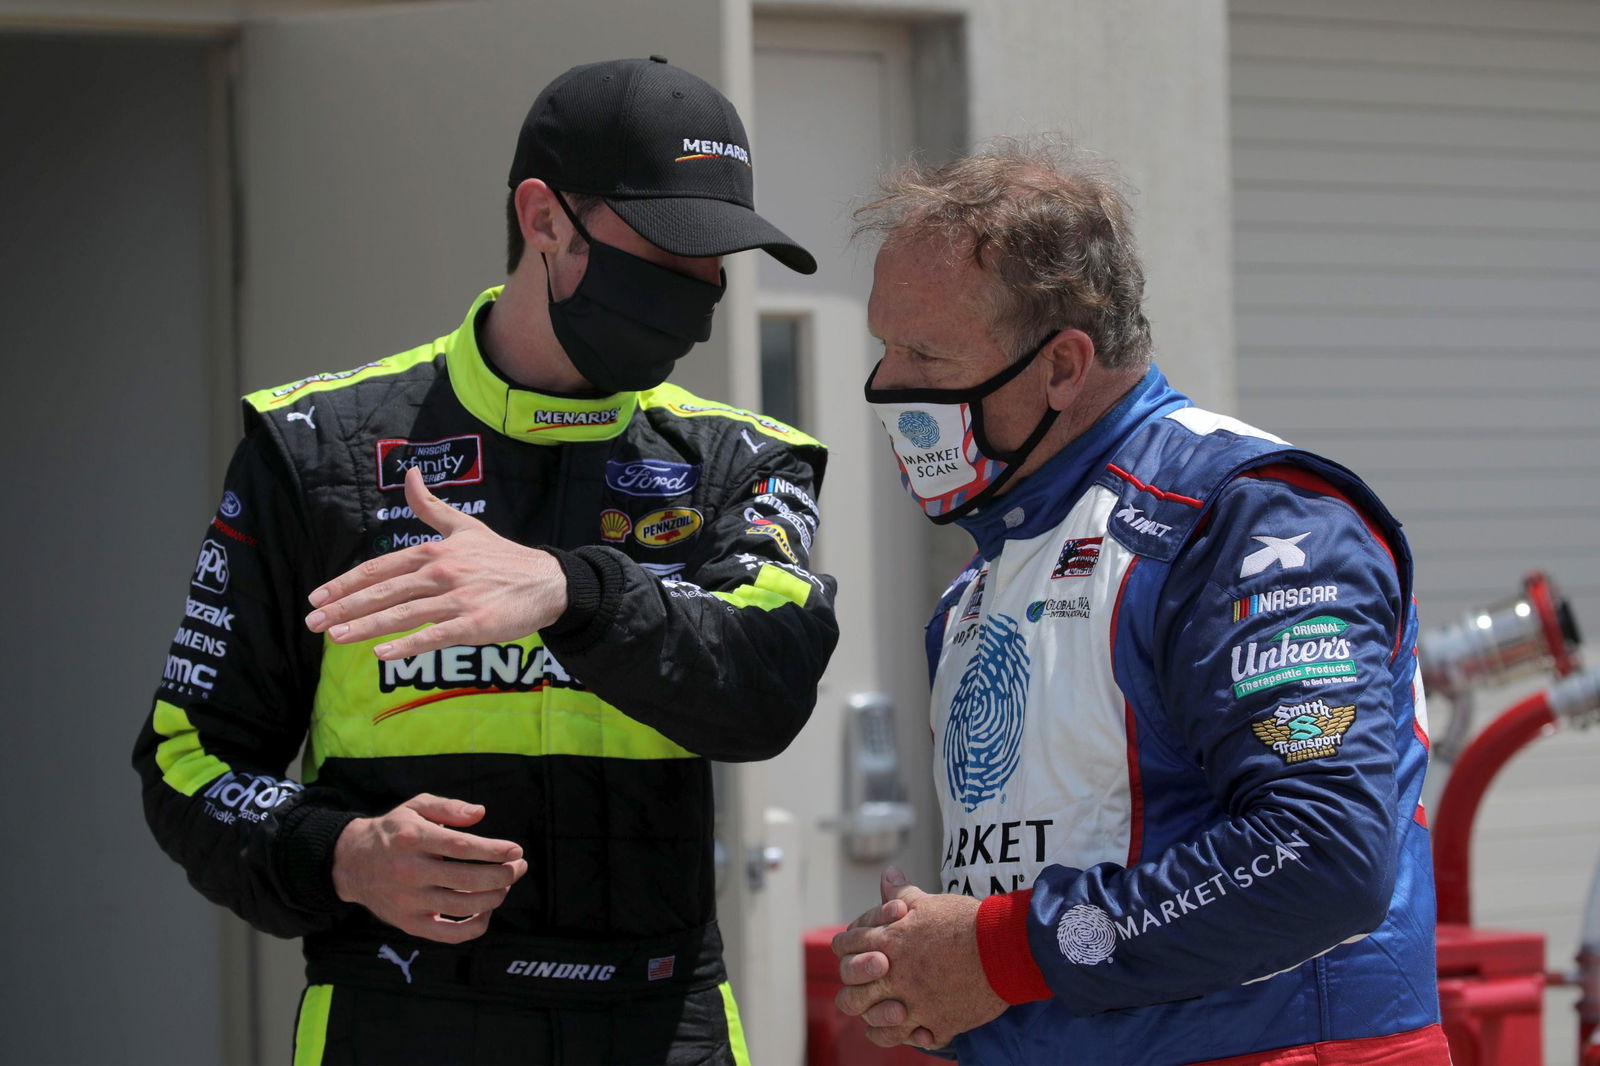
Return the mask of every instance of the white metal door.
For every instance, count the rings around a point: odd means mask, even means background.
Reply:
[[[757,17],[755,24],[755,121],[760,152],[761,201],[817,254],[819,271],[807,278],[761,266],[762,320],[793,322],[798,341],[799,422],[831,447],[822,501],[823,525],[816,542],[815,565],[838,578],[841,638],[810,724],[792,748],[772,764],[772,801],[794,812],[803,852],[801,923],[814,927],[855,915],[877,900],[879,861],[851,861],[835,827],[846,791],[847,703],[857,693],[883,692],[894,706],[902,767],[915,806],[933,811],[928,778],[927,681],[919,633],[932,599],[925,566],[930,529],[902,492],[880,428],[862,399],[861,388],[878,354],[864,322],[874,249],[850,245],[851,211],[867,198],[881,169],[904,160],[912,146],[911,33],[907,26],[856,21],[813,21]],[[934,826],[923,824],[894,859],[931,888]]]

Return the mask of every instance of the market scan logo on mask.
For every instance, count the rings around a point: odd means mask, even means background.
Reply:
[[[937,421],[925,411],[917,410],[910,410],[902,413],[897,421],[897,427],[904,436],[919,448],[925,449],[932,448],[940,440],[940,431]]]
[[[962,450],[968,437],[961,408],[940,415],[917,407],[899,411],[892,421],[883,418],[886,428],[890,428],[895,451],[915,494],[920,498],[929,499],[971,488],[978,473]]]
[[[430,488],[448,485],[476,483],[483,480],[482,438],[477,433],[431,441],[420,442],[403,439],[384,439],[376,442],[379,490],[403,489],[407,471],[413,467],[419,468],[425,485]]]
[[[952,697],[942,745],[950,794],[970,813],[982,803],[1000,794],[1019,765],[1031,660],[1017,622],[1006,614],[991,615],[982,626],[976,647]]]

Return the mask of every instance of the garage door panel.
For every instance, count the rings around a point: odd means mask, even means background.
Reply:
[[[1231,92],[1236,99],[1284,99],[1391,105],[1391,101],[1402,100],[1407,108],[1430,107],[1459,113],[1470,110],[1491,114],[1539,113],[1589,115],[1596,113],[1594,77],[1553,73],[1539,76],[1496,71],[1461,71],[1420,68],[1361,68],[1358,77],[1341,65],[1318,66],[1293,60],[1245,59],[1233,64]]]
[[[1595,117],[1586,114],[1554,115],[1455,113],[1401,104],[1361,104],[1327,101],[1259,99],[1235,100],[1232,108],[1235,142],[1260,140],[1299,143],[1326,142],[1362,146],[1387,145],[1412,150],[1469,151],[1481,156],[1491,153],[1506,156],[1532,152],[1541,158],[1595,155]]]
[[[1377,315],[1404,312],[1428,314],[1464,311],[1475,316],[1500,310],[1518,314],[1529,311],[1546,311],[1558,316],[1600,319],[1600,306],[1592,310],[1584,306],[1600,293],[1596,277],[1585,274],[1577,278],[1543,277],[1533,284],[1515,285],[1496,277],[1375,275],[1352,270],[1309,272],[1283,268],[1251,276],[1249,304],[1285,306],[1314,311],[1324,308],[1341,312],[1353,306],[1367,308]]]
[[[1458,391],[1430,398],[1418,389],[1396,395],[1390,388],[1374,388],[1372,383],[1353,382],[1350,386],[1336,389],[1287,390],[1275,387],[1253,391],[1252,408],[1261,409],[1295,410],[1295,425],[1304,427],[1301,433],[1335,429],[1345,432],[1378,432],[1401,425],[1413,433],[1468,425],[1478,432],[1522,432],[1532,428],[1544,433],[1575,434],[1600,443],[1600,391],[1572,390],[1559,394],[1511,393],[1496,395]]]
[[[1593,4],[1586,2],[1544,2],[1524,0],[1452,0],[1447,4],[1413,1],[1398,3],[1393,0],[1342,0],[1336,5],[1323,0],[1229,0],[1230,20],[1236,24],[1248,18],[1269,18],[1300,27],[1305,33],[1351,25],[1364,25],[1385,33],[1406,26],[1435,27],[1449,30],[1490,29],[1522,38],[1561,40],[1573,34],[1597,37]]]
[[[1448,153],[1417,152],[1389,146],[1377,148],[1338,144],[1328,147],[1298,147],[1266,142],[1257,146],[1235,145],[1233,158],[1237,178],[1349,184],[1355,192],[1366,186],[1401,192],[1410,187],[1424,196],[1440,191],[1459,191],[1496,196],[1527,194],[1547,197],[1557,195],[1586,200],[1600,200],[1600,152],[1589,157],[1567,158],[1462,156]]]
[[[1235,266],[1242,272],[1275,271],[1282,266],[1300,264],[1322,268],[1349,268],[1369,271],[1448,270],[1464,276],[1581,277],[1600,280],[1600,237],[1526,236],[1458,232],[1410,233],[1351,233],[1334,226],[1244,224],[1235,227]]]
[[[1594,474],[1593,470],[1579,470],[1563,485],[1546,470],[1537,469],[1533,472],[1471,473],[1457,477],[1433,478],[1387,472],[1381,475],[1384,500],[1403,518],[1409,520],[1427,517],[1450,520],[1491,513],[1516,515],[1537,513],[1554,500],[1564,500],[1573,506],[1592,509],[1600,514],[1600,504],[1589,505],[1583,482]]]
[[[1600,203],[1600,2],[1580,0],[1230,0],[1237,369],[1241,416],[1357,469],[1400,516],[1413,549],[1423,625],[1440,625],[1516,591],[1528,570],[1545,569],[1568,596],[1584,629],[1600,634]],[[1552,959],[1569,958],[1583,895],[1594,867],[1600,802],[1591,750],[1580,760],[1554,752],[1573,737],[1555,737],[1522,754],[1496,786],[1481,822],[1474,876],[1479,920],[1538,930],[1550,937]],[[1572,1066],[1571,1015],[1554,1009],[1546,1013],[1545,1044],[1550,1066]],[[1478,722],[1500,707],[1491,696]]]
[[[1579,553],[1595,550],[1595,524],[1600,521],[1600,512],[1592,508],[1558,508],[1553,505],[1530,515],[1504,516],[1479,516],[1470,521],[1417,517],[1405,522],[1406,531],[1419,555],[1426,551],[1430,563],[1452,558],[1485,565],[1496,555],[1514,567],[1524,568],[1557,558],[1579,560]]]
[[[1324,430],[1313,433],[1299,428],[1292,417],[1298,409],[1281,409],[1281,417],[1271,419],[1294,443],[1322,450],[1376,482],[1388,472],[1450,480],[1462,469],[1493,472],[1497,476],[1521,473],[1534,477],[1547,470],[1559,478],[1591,476],[1600,481],[1595,459],[1600,452],[1593,437],[1531,430],[1514,435],[1503,433],[1490,436],[1473,427],[1457,426],[1445,431],[1403,435],[1394,429],[1366,434],[1334,433]],[[1276,428],[1263,415],[1272,414],[1262,405],[1251,403],[1245,407],[1252,421],[1268,430]]]
[[[1600,68],[1600,40],[1581,35],[1569,35],[1553,41],[1544,35],[1524,37],[1493,33],[1481,27],[1389,24],[1380,28],[1367,24],[1339,24],[1331,19],[1309,34],[1300,20],[1254,17],[1239,13],[1232,20],[1232,55],[1237,59],[1269,58],[1321,62],[1448,65],[1490,70],[1534,72],[1555,71],[1587,76]],[[1232,12],[1241,12],[1240,4],[1231,4]]]
[[[1599,332],[1588,318],[1554,320],[1529,316],[1460,313],[1427,315],[1313,314],[1282,312],[1241,299],[1238,335],[1240,350],[1284,351],[1298,344],[1321,346],[1337,343],[1354,352],[1371,347],[1415,347],[1501,351],[1513,356],[1523,351],[1576,355],[1595,353]],[[1248,369],[1240,362],[1241,395],[1247,388],[1244,378]],[[1153,324],[1159,346],[1159,322]],[[1573,315],[1584,315],[1584,308],[1572,310]]]
[[[1290,182],[1239,177],[1235,182],[1235,224],[1316,222],[1400,227],[1406,232],[1446,229],[1493,234],[1571,236],[1600,237],[1600,201],[1562,199],[1524,195],[1465,194],[1444,190],[1426,195],[1412,190],[1373,188],[1362,192],[1333,182]]]
[[[1458,349],[1398,350],[1353,353],[1329,347],[1309,352],[1252,350],[1240,355],[1249,361],[1252,399],[1266,396],[1264,388],[1302,395],[1323,390],[1370,390],[1372,381],[1383,380],[1385,392],[1420,402],[1452,403],[1460,396],[1544,395],[1568,390],[1600,397],[1600,360],[1587,353],[1571,359],[1516,359],[1503,351],[1481,350],[1464,353]],[[1594,468],[1600,473],[1600,455]]]

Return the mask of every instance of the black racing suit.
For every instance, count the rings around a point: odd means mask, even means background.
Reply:
[[[275,936],[304,936],[310,984],[300,1023],[300,1056],[455,1059],[518,1057],[530,1061],[723,1061],[730,1053],[722,1002],[737,1034],[714,918],[711,760],[763,760],[783,750],[806,721],[836,636],[832,579],[806,570],[826,452],[817,441],[787,426],[668,386],[598,398],[555,397],[513,387],[483,359],[476,337],[498,290],[487,291],[452,335],[385,360],[252,394],[245,401],[246,430],[205,537],[161,685],[134,752],[151,829],[201,893]],[[417,465],[433,492],[509,539],[553,551],[567,577],[570,606],[554,625],[515,643],[446,649],[386,664],[365,645],[335,645],[304,627],[310,591],[366,559],[439,537],[406,508],[402,480]],[[422,791],[484,805],[488,813],[469,831],[521,843],[529,868],[479,939],[459,948],[408,937],[333,893],[333,845],[350,819],[381,814]],[[417,1016],[418,996],[477,1013],[479,1034],[430,1047],[400,1024]],[[285,778],[303,744],[303,785]]]

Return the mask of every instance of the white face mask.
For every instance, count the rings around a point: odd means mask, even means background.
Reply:
[[[875,366],[864,388],[866,398],[888,433],[908,492],[932,521],[941,525],[962,516],[997,493],[1036,446],[1060,413],[1049,407],[1023,444],[1007,453],[993,447],[985,432],[981,401],[1019,375],[1055,335],[1054,330],[1025,355],[983,383],[966,389],[875,389],[872,384],[879,367]]]

